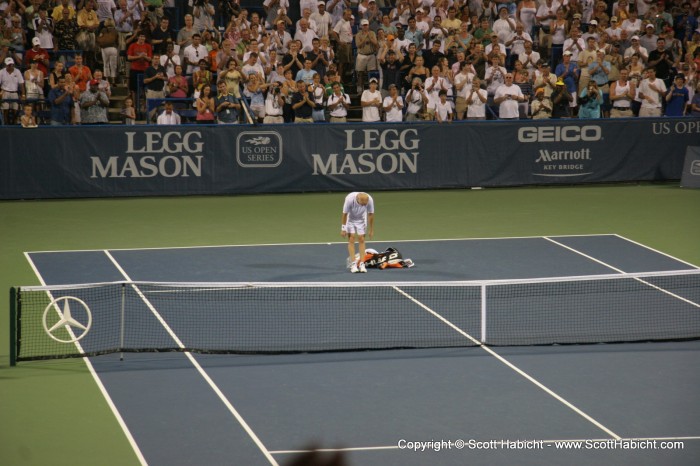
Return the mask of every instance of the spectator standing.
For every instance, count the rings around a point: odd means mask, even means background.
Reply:
[[[438,123],[452,122],[453,117],[453,111],[451,102],[447,101],[447,91],[441,90],[439,93],[439,99],[436,104],[435,113],[435,118]]]
[[[475,76],[472,81],[471,86],[466,95],[466,103],[467,107],[466,116],[467,120],[486,120],[486,105],[488,97],[488,94],[486,90],[481,88],[481,80]]]
[[[317,27],[316,32],[319,38],[329,36],[329,33],[332,29],[333,20],[330,14],[326,10],[326,3],[321,0],[317,0],[317,12],[312,13],[310,17],[315,22]]]
[[[369,29],[369,21],[364,18],[361,22],[361,28],[355,36],[355,43],[357,47],[357,51],[356,64],[355,68],[357,72],[358,91],[361,92],[364,88],[365,79],[369,72],[375,71],[378,69],[376,52],[377,53],[379,45],[375,33]]]
[[[158,26],[153,30],[151,44],[153,47],[153,51],[159,55],[162,55],[166,53],[168,44],[173,43],[173,33],[169,26],[169,21],[168,17],[164,16],[160,19]]]
[[[263,123],[268,124],[274,123],[279,124],[284,123],[283,110],[285,102],[284,96],[281,91],[281,85],[279,82],[275,82],[268,91],[265,102],[265,115]]]
[[[25,65],[28,69],[33,61],[37,61],[38,69],[46,76],[48,76],[50,63],[49,60],[49,55],[48,51],[41,47],[41,42],[36,36],[32,40],[32,48],[26,51],[25,56]]]
[[[531,105],[532,119],[547,119],[551,118],[552,110],[551,103],[545,99],[545,92],[543,88],[540,88],[535,91],[535,98]]]
[[[324,108],[325,96],[325,88],[322,84],[320,75],[317,73],[313,75],[312,82],[309,88],[314,102],[315,106],[312,112],[312,117],[315,122],[321,122],[325,121],[325,112]]]
[[[7,100],[19,100],[20,96],[26,99],[25,86],[25,82],[21,72],[15,66],[15,62],[10,56],[4,59],[5,68],[0,69],[0,89],[2,100],[0,107],[3,113],[3,121],[7,124],[13,124],[17,113],[20,105],[16,102],[7,102]]]
[[[382,81],[382,95],[388,95],[392,84],[400,88],[401,84],[402,74],[400,70],[401,64],[397,59],[396,52],[392,49],[384,49],[378,58],[382,69],[383,80]]]
[[[215,101],[218,124],[238,124],[239,113],[241,106],[239,99],[229,93],[228,92],[225,82],[221,81],[218,85],[218,93]]]
[[[183,53],[184,65],[186,65],[186,73],[190,75],[200,68],[199,64],[202,59],[208,60],[208,51],[206,47],[201,44],[201,36],[198,32],[192,35],[192,43],[185,48]]]
[[[66,88],[66,81],[64,75],[58,78],[56,86],[49,93],[48,98],[51,108],[51,119],[50,124],[53,126],[70,125],[72,120],[72,113],[74,105],[72,96],[73,90],[72,88]]]
[[[641,105],[639,113],[639,117],[659,117],[662,113],[662,99],[665,95],[667,91],[664,82],[656,77],[656,69],[650,66],[647,70],[647,77],[640,83],[638,96],[641,100]]]
[[[353,61],[352,50],[353,35],[352,28],[352,11],[348,8],[344,10],[342,19],[336,23],[333,30],[335,39],[337,43],[337,52],[336,56],[338,61],[338,70],[341,81],[346,80],[346,75]],[[348,1],[346,0],[338,0],[341,1]]]
[[[416,77],[411,80],[410,88],[406,95],[407,108],[406,112],[405,121],[413,121],[422,120],[424,109],[427,105],[429,100],[428,94],[424,89],[422,81],[419,77]]]
[[[92,73],[90,69],[83,62],[83,54],[76,54],[74,58],[75,64],[69,68],[69,72],[73,78],[74,83],[81,92],[85,92],[88,88],[88,84],[92,77]]]
[[[312,115],[315,104],[309,91],[309,86],[301,80],[297,80],[296,83],[297,92],[294,93],[292,97],[292,108],[294,112],[294,123],[313,123]]]
[[[596,82],[597,81],[591,80],[586,88],[581,92],[580,99],[580,106],[578,114],[578,118],[600,118],[602,114],[601,109],[603,102],[603,94]]]
[[[332,93],[327,100],[327,106],[330,116],[330,122],[335,123],[346,122],[347,110],[350,107],[351,103],[350,97],[342,91],[341,86],[339,82],[334,82],[332,85]]]
[[[398,88],[396,84],[389,84],[389,95],[384,98],[383,105],[383,109],[386,116],[384,121],[391,122],[401,122],[403,119],[403,113],[404,103],[403,99],[398,92]]]
[[[137,42],[131,44],[127,51],[127,59],[130,63],[129,84],[129,88],[133,96],[138,92],[138,84],[139,78],[149,66],[151,62],[152,52],[152,46],[146,42],[146,35],[141,31],[138,36]]]
[[[689,101],[689,92],[685,85],[685,75],[680,74],[675,77],[674,82],[665,97],[666,103],[665,116],[674,116],[678,117],[686,115],[686,107]]]
[[[623,68],[620,72],[620,78],[611,84],[610,89],[609,96],[612,106],[610,113],[611,118],[628,118],[634,116],[632,109],[632,102],[636,94],[636,87],[635,83],[629,80],[629,70]]]
[[[97,38],[97,43],[100,48],[103,62],[104,74],[112,84],[116,83],[116,79],[118,75],[117,63],[118,59],[118,52],[119,34],[115,27],[114,19],[110,18],[104,21],[104,25]]]
[[[570,104],[573,100],[573,96],[567,91],[565,84],[562,80],[556,80],[556,86],[550,97],[552,105],[552,118],[556,119],[563,118],[570,118],[571,114],[571,109]]]
[[[81,117],[80,115],[81,124],[87,124],[92,125],[108,123],[107,110],[109,106],[109,99],[105,93],[99,90],[100,81],[93,79],[89,83],[89,89],[81,95],[80,99]]]
[[[520,88],[513,81],[513,73],[505,73],[505,83],[496,89],[494,96],[494,103],[499,106],[499,119],[513,120],[519,118],[519,102],[526,100]]]
[[[656,42],[656,48],[649,53],[647,66],[654,67],[656,75],[659,79],[663,80],[665,85],[669,87],[671,79],[671,71],[674,66],[674,58],[672,52],[666,50],[666,40],[660,37]]]
[[[175,75],[175,66],[181,65],[181,60],[179,55],[174,52],[174,43],[169,43],[166,48],[166,53],[160,56],[160,63],[166,71],[166,75],[168,79]]]
[[[381,120],[381,116],[380,111],[382,107],[382,102],[381,93],[378,89],[378,80],[372,76],[369,81],[369,89],[365,90],[361,95],[362,117],[362,122],[377,122]]]

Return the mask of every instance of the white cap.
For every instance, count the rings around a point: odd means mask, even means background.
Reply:
[[[633,36],[632,35],[631,40],[639,40],[639,36],[635,35],[636,36]]]
[[[13,65],[15,64],[14,60],[10,57],[7,57],[4,62],[7,66]]]
[[[32,40],[32,44],[35,45],[40,45],[40,43],[41,43],[39,38],[38,37],[34,37]]]
[[[653,24],[649,23],[644,27],[649,28],[655,28],[655,26]]]
[[[571,56],[572,54],[572,52],[568,50],[567,50],[563,52],[563,55],[566,55]]]
[[[594,20],[590,20],[589,24],[596,25],[598,24],[597,20],[593,19]]]
[[[360,23],[360,25],[369,25],[369,21],[366,19],[362,19]]]

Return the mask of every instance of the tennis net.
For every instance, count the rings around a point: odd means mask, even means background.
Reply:
[[[465,282],[371,283],[181,283],[117,282],[73,285],[20,287],[11,289],[11,363],[18,361],[89,356],[118,352],[163,351],[187,351],[207,353],[277,353],[472,346],[477,345],[538,345],[692,339],[700,338],[700,270],[541,279]]]

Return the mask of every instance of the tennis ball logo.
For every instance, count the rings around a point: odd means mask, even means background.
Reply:
[[[273,168],[278,166],[282,163],[283,157],[283,147],[282,138],[280,134],[274,131],[242,131],[237,138],[237,162],[239,166],[246,168]]]

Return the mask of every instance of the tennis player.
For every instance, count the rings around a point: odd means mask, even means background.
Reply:
[[[349,255],[348,260],[351,264],[351,272],[354,273],[360,272],[365,274],[366,268],[363,259],[365,251],[365,235],[368,234],[371,239],[373,236],[374,212],[374,205],[372,197],[368,194],[363,192],[352,192],[346,196],[343,208],[341,224],[341,235],[348,238],[348,251]],[[359,259],[355,260],[356,251],[354,246],[357,240],[359,251]]]

